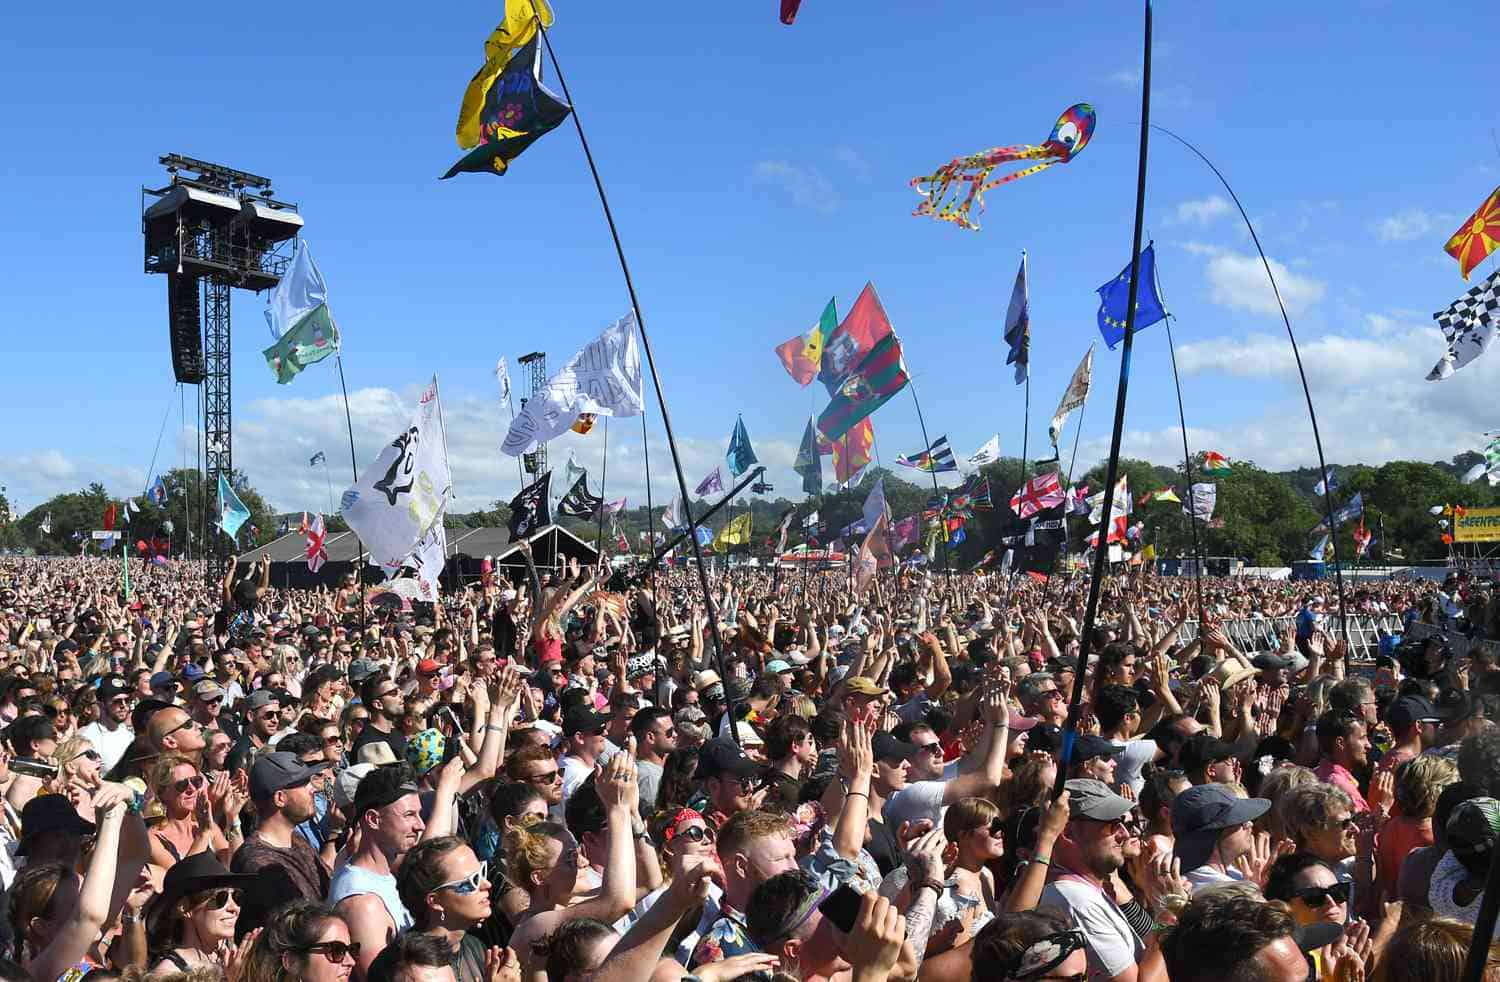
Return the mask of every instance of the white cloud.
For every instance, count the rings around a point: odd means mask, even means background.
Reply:
[[[789,196],[794,205],[823,213],[830,213],[836,210],[839,202],[832,183],[815,167],[804,166],[781,160],[765,160],[754,164],[753,177],[757,183],[778,187]]]
[[[846,145],[833,148],[833,158],[840,163],[847,167],[858,180],[865,181],[870,179],[872,171],[869,161],[855,148]]]
[[[1137,86],[1141,84],[1143,76],[1140,68],[1125,68],[1110,74],[1106,79],[1115,84],[1127,86]]]
[[[1183,246],[1191,253],[1210,256],[1206,271],[1212,301],[1227,307],[1276,316],[1279,312],[1275,294],[1259,256],[1242,254],[1211,245],[1189,242]],[[1292,272],[1281,262],[1270,258],[1269,263],[1289,315],[1298,315],[1322,300],[1326,292],[1326,283],[1315,278]]]
[[[1228,200],[1217,194],[1204,199],[1191,200],[1180,203],[1177,207],[1173,219],[1177,223],[1189,223],[1205,225],[1230,214],[1231,206]]]
[[[1375,225],[1375,231],[1382,242],[1403,242],[1416,239],[1437,232],[1441,218],[1420,209],[1410,209],[1385,218]]]

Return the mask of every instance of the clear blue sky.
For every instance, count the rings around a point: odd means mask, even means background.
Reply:
[[[1019,452],[1022,393],[1003,366],[1002,318],[1021,249],[1030,251],[1033,330],[1032,457],[1066,379],[1096,333],[1094,289],[1128,262],[1139,120],[1140,18],[1136,4],[1065,2],[1048,5],[846,3],[807,0],[794,27],[778,24],[775,0],[697,6],[558,2],[554,40],[618,217],[693,483],[720,455],[739,411],[781,491],[795,485],[786,469],[814,399],[785,376],[770,348],[809,326],[831,294],[842,312],[873,279],[904,344],[933,437],[945,432],[965,455],[998,430],[1006,453]],[[502,177],[437,178],[459,154],[452,135],[457,103],[498,13],[495,4],[363,5],[271,2],[253,8],[24,5],[1,43],[8,152],[2,156],[9,427],[0,450],[0,479],[20,508],[98,478],[118,493],[140,493],[164,408],[173,402],[159,469],[182,458],[167,346],[164,278],[142,274],[139,186],[161,181],[158,154],[180,152],[274,177],[279,196],[299,203],[342,330],[362,467],[402,421],[417,384],[440,375],[461,511],[515,493],[515,464],[494,452],[507,421],[494,400],[493,361],[542,347],[557,365],[627,308],[626,292],[572,125],[543,138]],[[1492,60],[1489,3],[1205,4],[1168,0],[1157,5],[1153,118],[1198,142],[1235,183],[1285,281],[1332,461],[1451,457],[1496,425],[1497,355],[1439,386],[1421,379],[1442,352],[1429,316],[1466,289],[1441,244],[1500,179],[1483,73]],[[1176,332],[1193,444],[1278,467],[1316,462],[1282,329],[1244,231],[1206,167],[1164,138],[1152,139],[1147,218]],[[326,507],[326,481],[305,460],[325,448],[341,485],[350,471],[331,362],[279,388],[258,353],[269,341],[258,296],[235,296],[235,459],[280,508]],[[1099,111],[1094,141],[1075,161],[992,192],[977,234],[916,217],[908,180],[963,152],[1044,139],[1060,111],[1081,100]],[[1170,462],[1179,446],[1165,335],[1158,325],[1139,337],[1125,452]],[[1100,349],[1080,460],[1104,451],[1119,356]],[[640,497],[639,422],[612,431],[609,492]],[[875,417],[882,459],[922,447],[905,394]],[[597,475],[602,431],[576,446]],[[666,455],[652,446],[658,504]]]

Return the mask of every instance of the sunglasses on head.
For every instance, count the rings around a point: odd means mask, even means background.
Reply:
[[[1312,887],[1299,890],[1292,893],[1292,897],[1301,900],[1310,907],[1320,907],[1327,903],[1330,899],[1339,904],[1347,903],[1351,893],[1350,883],[1342,882],[1328,887]]]
[[[451,890],[458,895],[467,895],[478,891],[487,877],[487,862],[481,862],[479,867],[471,874],[458,880],[438,885],[434,890]]]
[[[324,954],[332,963],[341,963],[349,959],[357,959],[362,945],[358,942],[347,943],[340,941],[327,941],[306,946],[301,950],[308,954],[317,953]]]

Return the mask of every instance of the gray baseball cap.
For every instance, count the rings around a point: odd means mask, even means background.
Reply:
[[[1126,815],[1135,807],[1135,803],[1115,793],[1102,781],[1095,779],[1073,779],[1067,781],[1064,786],[1069,793],[1070,815],[1096,821],[1115,821]]]

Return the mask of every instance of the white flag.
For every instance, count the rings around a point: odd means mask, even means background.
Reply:
[[[865,501],[862,510],[865,527],[873,530],[882,517],[889,519],[890,511],[885,496],[882,477],[877,479]]]
[[[1055,450],[1068,416],[1072,410],[1081,406],[1086,402],[1091,387],[1092,359],[1094,346],[1091,342],[1090,348],[1074,372],[1049,425],[1049,438]]]
[[[513,420],[502,446],[504,454],[516,456],[567,431],[581,412],[620,417],[642,415],[644,408],[640,359],[636,339],[634,314],[627,314],[574,356],[537,395],[531,398]]]
[[[1183,503],[1183,513],[1194,517],[1201,521],[1206,521],[1212,518],[1216,505],[1216,497],[1217,491],[1216,484],[1208,483],[1192,484],[1188,501]]]
[[[304,239],[298,243],[291,265],[268,296],[268,304],[264,311],[273,340],[278,340],[288,331],[328,301],[326,284],[311,256],[309,244]]]
[[[966,463],[974,467],[995,463],[1000,457],[1000,439],[996,433],[977,450],[967,458]]]
[[[418,543],[408,563],[417,569],[418,591],[419,598],[432,603],[438,599],[440,588],[440,577],[446,564],[447,554],[447,541],[444,523],[440,517]]]
[[[422,394],[418,408],[409,425],[384,448],[370,467],[342,496],[340,512],[352,530],[357,533],[375,563],[388,568],[400,566],[439,517],[453,495],[452,481],[441,424],[436,378]]]
[[[497,362],[495,372],[500,390],[500,401],[508,407],[511,405],[512,389],[506,360],[502,355]]]
[[[41,531],[46,535],[50,535],[52,531],[52,517],[50,511],[45,516],[43,520],[40,524]]]
[[[549,489],[549,505],[553,514],[557,513],[560,501],[576,483],[578,479],[587,473],[586,468],[577,463],[575,451],[570,449],[563,475],[555,475]]]
[[[664,525],[668,530],[680,527],[683,523],[679,517],[680,496],[675,496],[664,509],[662,519]]]

